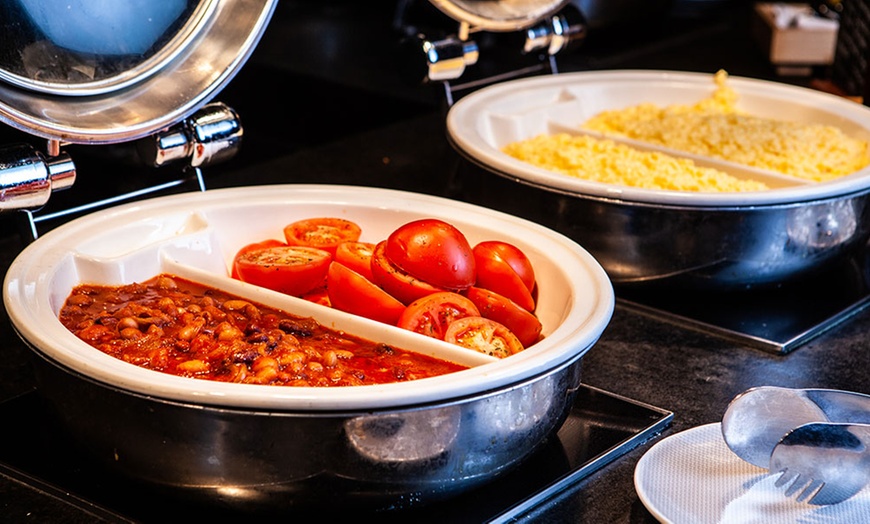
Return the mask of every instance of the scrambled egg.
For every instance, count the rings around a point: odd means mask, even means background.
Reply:
[[[693,161],[655,152],[644,152],[610,140],[602,140],[587,136],[577,136],[566,134],[542,135],[526,140],[509,144],[503,148],[504,152],[516,158],[537,166],[567,175],[593,181],[649,189],[662,189],[682,191],[754,191],[767,189],[766,185],[758,181],[741,180],[718,170],[697,166]]]
[[[622,136],[678,150],[730,161],[753,167],[777,172],[818,182],[825,181],[854,172],[870,164],[867,142],[846,135],[836,127],[817,124],[807,124],[762,118],[744,113],[737,108],[738,94],[726,84],[727,72],[719,71],[714,78],[717,87],[712,96],[691,105],[673,105],[663,108],[647,103],[620,110],[602,112],[583,124],[583,128],[607,134]]]
[[[621,136],[677,150],[720,159],[816,181],[823,181],[854,172],[870,164],[867,143],[847,136],[835,127],[765,119],[746,114],[737,108],[738,94],[726,84],[727,72],[720,71],[713,77],[717,87],[711,96],[689,105],[673,105],[662,108],[650,103],[599,113],[582,125],[584,129],[612,136]],[[560,134],[539,136],[506,145],[503,150],[506,154],[539,167],[584,179],[641,188],[686,191],[755,191],[768,189],[762,182],[739,179],[721,171],[698,166],[690,160],[653,152],[643,152],[605,139]]]

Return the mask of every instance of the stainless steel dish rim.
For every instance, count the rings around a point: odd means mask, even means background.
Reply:
[[[4,303],[11,323],[27,342],[66,366],[82,373],[146,395],[160,395],[180,401],[268,409],[376,409],[401,404],[418,403],[498,388],[540,373],[585,353],[595,344],[611,318],[615,302],[612,285],[605,271],[585,249],[561,234],[529,221],[475,205],[427,195],[360,186],[316,185],[281,185],[216,189],[200,193],[172,195],[110,208],[69,222],[47,233],[24,249],[11,264],[4,281]],[[91,347],[64,328],[56,317],[50,295],[52,282],[64,257],[70,257],[70,244],[104,230],[106,224],[137,223],[183,208],[186,212],[206,206],[257,205],[279,201],[282,206],[314,201],[320,209],[323,203],[332,202],[344,207],[377,201],[378,209],[419,214],[452,216],[454,220],[477,223],[488,232],[510,227],[509,238],[524,239],[526,245],[532,239],[554,251],[562,264],[571,264],[569,289],[564,290],[567,310],[558,313],[561,320],[542,341],[512,357],[443,376],[398,383],[347,388],[314,388],[224,383],[176,376],[128,364]],[[573,289],[579,282],[588,282],[581,298],[575,298]],[[378,329],[399,329],[375,323]]]
[[[448,110],[447,121],[448,136],[457,150],[480,166],[518,181],[565,194],[650,205],[707,208],[742,208],[812,201],[852,194],[870,188],[870,167],[830,181],[755,192],[698,192],[644,189],[579,179],[533,166],[509,156],[490,144],[478,129],[490,109],[510,98],[526,97],[532,100],[534,94],[547,90],[570,89],[586,85],[604,86],[618,83],[643,85],[655,82],[683,86],[714,87],[709,73],[642,70],[615,70],[565,73],[513,80],[485,87],[460,99]],[[800,99],[801,103],[853,122],[870,132],[870,108],[838,96],[809,89],[770,81],[731,76],[728,81],[738,94],[759,92],[767,96],[793,100]],[[644,102],[643,94],[639,92],[637,103]]]
[[[160,71],[145,71],[139,81],[127,80],[125,88],[84,96],[68,96],[32,91],[13,85],[0,83],[0,121],[29,134],[63,143],[106,144],[130,141],[147,136],[183,120],[213,98],[229,83],[249,57],[265,30],[278,0],[247,0],[243,2],[219,0],[211,0],[208,13],[203,14],[201,27],[185,39],[186,49],[171,54],[162,61]]]

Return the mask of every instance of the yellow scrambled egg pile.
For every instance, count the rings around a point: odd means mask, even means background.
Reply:
[[[767,189],[766,185],[760,182],[739,179],[718,170],[697,166],[693,161],[655,152],[645,152],[610,140],[564,134],[542,135],[526,140],[509,144],[503,149],[507,154],[536,166],[571,176],[593,181],[649,189],[663,189],[681,191],[754,191]]]
[[[815,181],[823,181],[854,172],[870,164],[867,142],[849,137],[833,126],[803,124],[762,118],[743,113],[737,107],[738,94],[726,84],[728,73],[721,71],[714,76],[716,88],[711,96],[689,105],[673,105],[662,108],[650,103],[600,113],[582,125],[584,129],[614,136],[621,136],[673,149],[778,172]],[[700,167],[687,160],[682,160],[658,153],[643,152],[608,141],[567,135],[544,135],[507,145],[503,150],[507,154],[540,167],[585,179],[635,187],[689,191],[753,191],[766,189],[764,183],[739,179],[720,171]]]

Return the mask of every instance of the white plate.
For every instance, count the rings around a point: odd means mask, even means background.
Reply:
[[[459,151],[486,168],[536,186],[568,193],[645,203],[702,206],[740,206],[780,204],[838,196],[870,187],[870,168],[825,183],[805,184],[755,192],[725,193],[706,193],[643,189],[582,180],[533,166],[509,156],[500,150],[505,144],[545,133],[553,133],[576,127],[603,110],[618,109],[647,102],[662,106],[691,103],[709,97],[716,87],[711,74],[629,70],[559,74],[509,81],[484,88],[464,97],[451,107],[447,117],[448,134]],[[738,106],[756,116],[837,126],[849,136],[870,141],[870,108],[840,97],[804,88],[766,81],[730,76],[727,83],[739,94]],[[706,164],[727,172],[733,170],[732,164],[710,159]]]
[[[678,524],[750,524],[838,523],[851,524],[870,521],[870,489],[865,489],[852,498],[838,504],[827,506],[815,506],[785,497],[785,489],[773,486],[779,476],[742,460],[727,447],[721,432],[721,424],[717,423],[696,427],[670,436],[657,443],[645,453],[636,466],[634,478],[635,486],[641,501],[660,522]]]
[[[574,241],[542,226],[496,211],[451,200],[398,191],[348,186],[284,185],[226,189],[159,198],[112,208],[74,220],[44,235],[20,253],[7,272],[4,288],[4,303],[14,328],[41,354],[67,368],[97,380],[130,391],[179,401],[266,409],[325,410],[394,407],[479,393],[531,378],[582,356],[597,340],[612,316],[614,298],[611,283],[599,264]],[[373,340],[427,353],[466,350],[424,336],[230,279],[226,270],[237,250],[252,241],[282,237],[283,226],[292,221],[317,216],[336,216],[353,220],[363,228],[363,241],[377,242],[403,223],[423,217],[442,218],[459,228],[473,244],[488,239],[499,239],[515,244],[527,253],[535,268],[539,288],[537,314],[543,325],[545,338],[521,353],[502,360],[474,356],[476,367],[447,375],[403,383],[347,388],[279,387],[224,383],[180,377],[133,366],[90,347],[63,327],[57,317],[61,305],[75,285],[85,282],[116,285],[144,280],[163,272],[174,273],[301,316],[312,316],[322,324]]]

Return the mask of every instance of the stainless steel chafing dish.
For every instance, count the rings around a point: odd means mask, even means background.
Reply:
[[[483,170],[462,180],[475,202],[498,208],[501,200],[521,190],[524,198],[511,201],[521,215],[558,230],[584,245],[602,264],[616,285],[639,288],[671,287],[698,290],[733,291],[777,285],[843,264],[865,247],[870,231],[870,167],[827,182],[814,183],[756,170],[752,174],[770,183],[769,191],[713,193],[644,189],[589,181],[554,173],[517,160],[500,151],[505,144],[544,133],[581,133],[581,124],[601,111],[651,102],[661,107],[673,104],[690,104],[709,96],[715,87],[710,74],[663,71],[624,70],[579,72],[508,81],[479,90],[451,106],[447,122],[449,138],[462,155]],[[756,79],[730,77],[729,84],[738,93],[740,107],[752,114],[767,118],[837,126],[848,135],[870,141],[870,109],[847,99],[805,88]],[[749,169],[730,163],[669,150],[670,155],[694,158],[703,165],[741,176]]]
[[[339,508],[351,505],[387,509],[426,503],[461,493],[505,473],[525,459],[564,422],[576,397],[583,355],[593,346],[611,317],[614,299],[610,283],[600,266],[575,242],[535,224],[468,204],[421,195],[359,187],[285,185],[273,187],[202,191],[112,207],[65,223],[32,242],[13,263],[4,281],[4,304],[15,329],[33,353],[38,388],[72,438],[94,461],[180,498],[245,509]],[[272,304],[369,338],[405,341],[402,347],[422,350],[446,343],[284,296],[228,278],[226,263],[248,239],[264,236],[293,217],[338,214],[354,218],[373,239],[384,237],[403,221],[434,215],[453,222],[474,241],[502,237],[529,251],[541,273],[538,314],[545,327],[545,339],[517,356],[433,379],[358,388],[299,388],[221,383],[162,374],[114,359],[78,340],[57,321],[57,308],[78,281],[119,285],[167,271],[222,288],[267,305]],[[75,174],[72,162],[62,151],[64,144],[111,144],[134,141],[150,143],[153,164],[182,160],[193,170],[234,153],[242,131],[233,110],[210,102],[247,58],[269,19],[274,0],[206,0],[183,2],[135,2],[137,17],[108,10],[77,21],[51,2],[18,1],[5,4],[10,38],[0,59],[0,120],[46,140],[46,151],[23,150],[25,160],[0,173],[2,210],[39,207],[53,190],[69,186]],[[75,13],[87,13],[101,1],[63,1]],[[136,34],[135,43],[105,39],[106,27],[126,27],[108,33]],[[537,15],[544,16],[562,4],[555,1]],[[156,24],[139,33],[143,18]],[[248,220],[256,212],[265,219]]]

